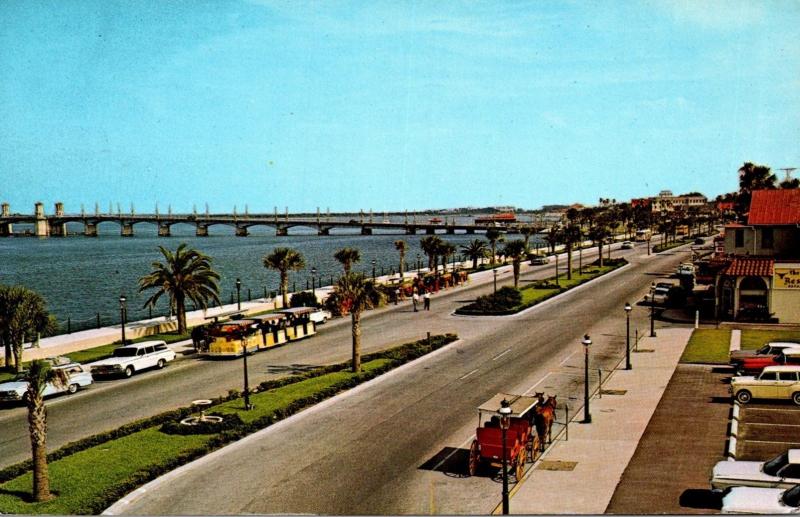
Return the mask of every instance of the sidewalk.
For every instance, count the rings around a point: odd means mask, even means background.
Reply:
[[[514,514],[600,514],[604,513],[674,372],[693,329],[659,329],[657,338],[644,338],[639,345],[640,353],[632,353],[632,370],[624,370],[624,361],[604,383],[602,398],[598,398],[596,391],[590,402],[592,424],[582,424],[583,408],[578,409],[568,427],[568,439],[563,431],[511,492],[510,511]]]

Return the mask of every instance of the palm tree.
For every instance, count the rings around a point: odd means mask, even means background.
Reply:
[[[148,289],[156,289],[155,293],[144,303],[144,307],[154,307],[161,296],[165,294],[170,298],[170,307],[176,310],[178,322],[178,333],[183,334],[187,332],[186,313],[186,302],[188,298],[196,308],[206,309],[211,300],[219,302],[219,290],[218,283],[220,275],[211,268],[211,258],[181,243],[174,253],[159,245],[159,249],[164,258],[164,262],[155,262],[151,264],[153,271],[139,279],[139,293]]]
[[[574,244],[580,242],[581,236],[581,231],[578,225],[570,222],[561,232],[563,241],[564,242],[567,254],[567,278],[568,280],[572,279],[572,253]]]
[[[282,300],[284,308],[288,306],[288,271],[301,271],[305,266],[305,262],[301,253],[290,248],[282,247],[274,249],[270,254],[263,257],[263,264],[266,268],[277,270],[280,275],[280,287],[282,295]]]
[[[531,225],[525,225],[520,228],[520,232],[523,236],[523,239],[525,247],[525,252],[527,253],[529,249],[529,240],[531,236],[537,232],[536,228]]]
[[[525,256],[526,250],[524,241],[517,239],[518,240],[513,240],[506,243],[503,250],[503,255],[512,259],[512,264],[513,274],[514,280],[514,287],[517,288],[520,274],[520,266],[521,262]]]
[[[558,243],[562,242],[562,234],[560,226],[557,223],[552,225],[545,237],[545,241],[546,240],[550,247],[551,253],[555,254],[555,249]]]
[[[495,228],[490,228],[486,230],[485,237],[489,241],[491,249],[491,254],[490,261],[491,265],[495,265],[496,247],[497,243],[503,240],[501,232]]]
[[[343,265],[345,275],[350,274],[353,264],[360,262],[361,256],[359,249],[346,247],[339,250],[334,254],[334,258]]]
[[[487,253],[487,246],[485,241],[479,239],[475,239],[460,247],[463,253],[473,261],[472,268],[477,270],[478,263],[477,265],[478,259],[485,257]]]
[[[588,237],[598,246],[599,262],[600,267],[603,267],[603,253],[602,255],[604,241],[610,234],[609,227],[600,219],[594,221],[588,233]]]
[[[53,332],[56,327],[55,321],[48,313],[45,306],[46,302],[38,293],[21,286],[0,286],[0,337],[5,347],[5,363],[7,368],[12,362],[13,356],[13,367],[16,372],[21,372],[23,349],[23,344],[27,338],[33,339],[37,334],[47,335]]]
[[[396,240],[394,243],[395,248],[399,253],[400,256],[399,261],[399,276],[400,282],[402,285],[404,275],[405,255],[407,248],[407,243],[403,240]]]
[[[735,202],[735,209],[737,214],[741,217],[748,211],[753,190],[773,189],[776,188],[776,177],[771,171],[769,166],[754,164],[751,162],[746,162],[738,169],[739,179],[739,192]]]
[[[420,246],[422,250],[428,257],[428,265],[429,271],[434,273],[438,270],[437,265],[438,261],[437,260],[442,241],[438,236],[434,235],[424,237],[420,241]]]
[[[33,472],[33,497],[36,502],[46,501],[52,498],[49,486],[49,478],[46,452],[47,414],[43,399],[43,392],[48,383],[52,384],[59,388],[64,388],[69,381],[66,372],[62,369],[53,369],[47,360],[34,360],[30,364],[24,378],[27,383],[27,389],[24,397],[28,410],[29,433],[31,444]]]
[[[335,286],[336,294],[335,298],[340,305],[339,309],[343,314],[350,312],[351,316],[352,354],[352,372],[361,372],[361,313],[365,310],[372,308],[381,304],[383,300],[383,294],[377,289],[372,281],[366,279],[363,273],[347,273],[338,280]]]
[[[442,264],[443,274],[447,272],[447,265],[449,258],[455,254],[457,250],[456,246],[450,242],[442,240],[439,247],[438,251],[438,255],[442,257]]]

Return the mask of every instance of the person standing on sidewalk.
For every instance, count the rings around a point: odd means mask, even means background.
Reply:
[[[418,308],[417,307],[419,300],[419,296],[418,292],[416,288],[415,287],[413,291],[412,298],[413,308],[414,312],[418,312]]]
[[[423,296],[424,300],[424,309],[428,311],[430,310],[430,291],[426,291]]]

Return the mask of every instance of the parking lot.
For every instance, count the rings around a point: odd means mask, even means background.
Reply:
[[[764,460],[783,452],[788,448],[800,448],[800,407],[789,402],[777,401],[762,403],[753,403],[742,405],[739,414],[738,440],[735,453],[737,460]]]

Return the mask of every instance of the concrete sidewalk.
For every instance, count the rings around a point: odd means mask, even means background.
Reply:
[[[596,391],[590,401],[592,424],[583,424],[583,407],[578,408],[568,427],[568,440],[565,431],[558,435],[548,449],[511,491],[510,512],[514,514],[600,514],[604,513],[627,466],[674,372],[693,329],[659,329],[657,338],[644,338],[639,345],[640,352],[632,354],[632,370],[624,370],[624,361],[602,385],[603,393],[600,399]]]

